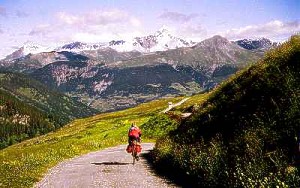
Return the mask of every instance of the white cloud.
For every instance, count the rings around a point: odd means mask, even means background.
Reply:
[[[184,26],[183,24],[181,28],[182,32],[191,37],[194,36],[205,35],[207,34],[207,30],[200,24],[185,24]]]
[[[122,11],[117,9],[113,10],[107,11],[93,11],[85,15],[83,18],[86,24],[104,25],[120,23],[125,22],[130,18],[127,12]]]
[[[274,20],[265,24],[257,25],[251,25],[244,27],[243,27],[236,29],[232,29],[225,31],[227,32],[219,33],[222,35],[228,38],[228,39],[232,39],[253,38],[265,37],[273,39],[291,36],[292,35],[300,32],[300,22],[299,20],[288,22],[283,22],[278,20]]]
[[[171,34],[175,34],[174,35],[187,40],[191,40],[195,42],[200,41],[206,38],[207,36],[207,29],[200,24],[192,23],[184,23],[179,25],[174,25],[162,26],[165,27]]]
[[[199,19],[195,19],[201,17],[201,15],[192,13],[193,14],[186,14],[178,12],[174,12],[165,10],[163,13],[158,16],[158,17],[163,24],[167,24],[169,28],[172,28],[173,32],[171,33],[173,33],[179,37],[184,38],[188,40],[199,41],[207,37],[207,30],[200,24]]]
[[[128,33],[138,33],[142,26],[141,21],[137,18],[125,11],[117,9],[110,10],[96,10],[84,13],[78,14],[72,14],[64,12],[60,12],[56,15],[59,21],[56,28],[64,31],[70,35],[68,36],[74,40],[88,42],[97,42],[105,40],[120,39],[128,38]]]
[[[136,19],[138,18],[132,17],[131,16],[130,22],[132,25],[132,26],[136,27],[140,27],[142,25],[140,21],[141,20]]]
[[[108,10],[104,11],[104,10],[91,11],[87,13],[75,15],[74,14],[70,14],[66,12],[61,12],[57,13],[57,18],[63,23],[68,25],[85,26],[91,26],[95,25],[104,26],[112,24],[117,24],[128,23],[133,26],[139,26],[140,24],[139,20],[135,17],[131,16],[126,12],[118,9],[114,9],[112,10]]]
[[[188,22],[197,17],[198,17],[198,14],[185,14],[177,12],[166,11],[164,12],[159,16],[157,17],[159,18],[169,20],[175,22],[179,22],[184,23]]]
[[[58,14],[56,15],[59,20],[60,21],[66,24],[70,25],[79,24],[83,23],[83,18],[79,16],[76,16],[69,14],[65,12],[58,12],[60,13],[56,13]]]
[[[45,40],[49,40],[53,41],[60,40],[56,42],[67,41],[65,40],[71,41],[94,42],[98,42],[107,41],[115,39],[124,39],[132,38],[134,34],[141,33],[142,24],[139,19],[131,15],[127,12],[116,9],[111,10],[104,10],[92,11],[79,14],[72,14],[65,12],[59,12],[55,14],[56,18],[56,23],[50,24],[43,24],[35,26],[29,33],[32,39]]]

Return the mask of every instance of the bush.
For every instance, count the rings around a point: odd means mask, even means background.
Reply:
[[[177,129],[178,124],[177,122],[169,118],[167,115],[163,114],[159,114],[154,116],[153,116],[145,123],[141,125],[142,131],[143,131],[143,135],[145,135],[149,138],[156,138],[160,137],[164,135],[170,131],[175,129],[176,127]]]

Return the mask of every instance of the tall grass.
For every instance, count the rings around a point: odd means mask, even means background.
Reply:
[[[295,36],[280,47],[267,53],[264,59],[233,76],[217,88],[197,107],[194,115],[188,121],[183,121],[177,129],[157,141],[155,153],[155,162],[161,165],[166,164],[180,169],[199,186],[246,187],[296,187],[300,185],[299,166],[299,151],[295,150],[299,141],[300,123],[300,36]]]

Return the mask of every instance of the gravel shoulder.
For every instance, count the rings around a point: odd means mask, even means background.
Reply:
[[[140,159],[134,166],[132,163],[132,158],[130,154],[126,153],[126,145],[120,145],[120,146],[108,148],[100,151],[94,152],[71,159],[63,162],[52,168],[42,180],[35,185],[36,188],[59,188],[104,187],[120,187],[124,188],[129,187],[170,187],[179,187],[174,184],[156,175],[151,168],[151,166],[142,155]],[[153,143],[142,143],[142,153],[146,154],[155,147]]]

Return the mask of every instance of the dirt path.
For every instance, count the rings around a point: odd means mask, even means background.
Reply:
[[[135,165],[132,165],[132,157],[125,152],[126,145],[121,145],[116,147],[110,148],[100,151],[94,152],[63,162],[51,169],[45,177],[34,187],[43,188],[76,188],[99,187],[116,187],[120,188],[133,187],[179,187],[155,175],[151,169],[146,159],[142,157]],[[142,153],[147,153],[154,147],[154,143],[145,143],[141,145],[143,149]]]

